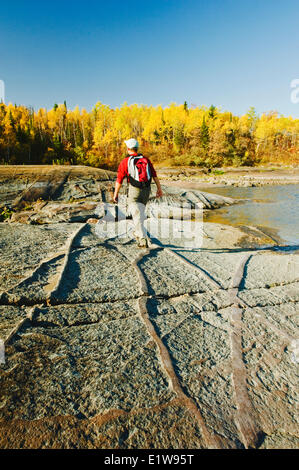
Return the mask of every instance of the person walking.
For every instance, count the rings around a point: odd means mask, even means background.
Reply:
[[[160,182],[153,165],[149,159],[138,152],[139,144],[136,139],[132,138],[125,141],[128,155],[120,162],[118,169],[113,199],[114,203],[118,203],[118,195],[123,181],[126,176],[129,185],[128,198],[128,207],[133,219],[134,229],[134,235],[137,241],[139,247],[148,247],[148,242],[144,226],[145,214],[145,208],[150,196],[152,178],[157,187],[156,197],[162,197],[163,193]]]

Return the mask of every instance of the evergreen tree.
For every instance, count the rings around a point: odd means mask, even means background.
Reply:
[[[211,105],[209,109],[209,117],[210,119],[214,119],[216,115],[216,107],[213,105]]]
[[[200,138],[201,147],[205,150],[207,151],[208,149],[210,140],[209,129],[208,124],[207,126],[206,122],[204,117],[202,123],[201,127]]]

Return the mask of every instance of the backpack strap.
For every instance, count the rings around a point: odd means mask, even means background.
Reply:
[[[128,162],[128,173],[130,178],[130,176],[137,180],[138,182],[139,176],[138,170],[135,164],[135,159],[139,159],[140,158],[139,154],[138,156],[130,156]]]

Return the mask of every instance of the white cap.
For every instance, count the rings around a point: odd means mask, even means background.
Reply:
[[[137,140],[133,138],[130,139],[123,142],[126,144],[126,145],[128,149],[137,148],[139,147],[139,144]]]

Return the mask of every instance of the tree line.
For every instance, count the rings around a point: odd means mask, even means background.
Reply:
[[[186,103],[179,105],[172,103],[168,107],[124,104],[115,109],[98,102],[90,112],[77,107],[73,110],[69,110],[65,102],[48,110],[42,108],[37,111],[29,107],[0,103],[0,164],[77,164],[112,169],[116,168],[125,151],[123,141],[131,137],[137,138],[140,142],[142,152],[155,162],[167,166],[193,166],[198,167],[249,166],[267,163],[299,164],[299,119],[283,116],[276,112],[264,113],[258,116],[253,107],[244,115],[238,116],[226,111],[222,111],[214,106],[190,106]]]

